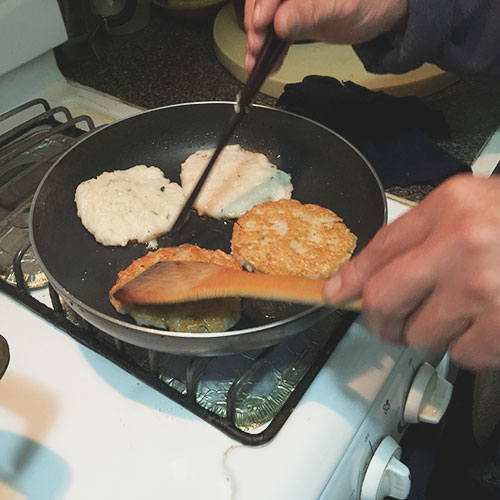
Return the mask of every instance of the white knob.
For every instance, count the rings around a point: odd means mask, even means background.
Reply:
[[[439,375],[435,368],[425,361],[419,368],[410,388],[405,405],[404,412],[404,421],[407,423],[414,423],[423,422],[436,424],[440,421],[448,406],[451,398],[453,387],[449,381]]]
[[[401,449],[396,441],[390,436],[386,436],[377,448],[368,466],[361,488],[360,500],[382,500],[388,496],[401,500],[407,498],[410,491],[411,483],[409,470],[399,459],[401,455]]]

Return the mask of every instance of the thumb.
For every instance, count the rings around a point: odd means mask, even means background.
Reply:
[[[434,217],[429,217],[427,213],[436,213],[432,198],[430,194],[428,198],[390,224],[381,228],[373,238],[360,253],[341,267],[339,271],[326,281],[323,291],[323,296],[327,302],[334,302],[355,299],[361,297],[365,285],[371,276],[395,259],[422,243],[428,237],[434,226]]]
[[[327,280],[323,288],[323,296],[326,302],[331,303],[335,303],[342,302],[362,297],[363,287],[369,273],[363,271],[363,263],[359,264],[359,259],[356,257],[345,264],[333,275]]]
[[[315,9],[311,9],[310,3],[302,0],[287,0],[281,4],[275,15],[274,21],[274,25],[276,33],[280,38],[291,41],[302,38],[309,33],[316,23],[314,17],[315,13]]]

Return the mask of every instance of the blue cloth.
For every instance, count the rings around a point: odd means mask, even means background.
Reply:
[[[452,175],[461,172],[470,172],[470,167],[458,160],[436,145],[436,140],[449,137],[449,128],[444,118],[440,113],[430,109],[417,97],[398,98],[389,96],[382,92],[374,92],[352,82],[341,82],[333,78],[313,75],[305,78],[302,82],[286,85],[283,93],[278,100],[277,106],[300,115],[313,119],[338,133],[354,145],[372,164],[385,188],[394,186],[407,187],[411,185],[422,184],[436,186]]]

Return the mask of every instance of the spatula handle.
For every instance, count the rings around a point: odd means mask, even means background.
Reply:
[[[210,288],[219,296],[241,296],[306,304],[315,305],[324,305],[357,311],[361,310],[361,299],[338,304],[325,303],[322,292],[326,279],[313,279],[296,276],[278,276],[243,272],[229,268],[224,268],[210,279]],[[192,288],[193,295],[199,293],[198,298],[202,298],[203,292],[206,288],[206,284],[201,284]]]

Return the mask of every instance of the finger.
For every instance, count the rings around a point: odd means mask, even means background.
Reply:
[[[254,31],[253,22],[253,13],[255,5],[255,0],[246,0],[244,6],[244,26],[247,33],[253,31]]]
[[[358,43],[372,39],[378,35],[392,30],[400,21],[404,27],[406,16],[407,2],[371,2],[375,5],[369,6],[370,2],[361,2],[317,0],[286,0],[275,15],[275,26],[277,34],[287,40],[308,39],[339,44],[349,44]]]
[[[246,43],[245,62],[245,69],[247,73],[251,72],[255,64],[256,58],[263,45],[265,37],[265,33],[259,33],[255,32],[251,35],[247,35]]]
[[[380,270],[390,262],[414,247],[424,242],[432,230],[435,218],[426,216],[427,211],[417,206],[399,218],[391,224],[382,228],[362,251],[350,261],[343,265],[340,270],[327,281],[324,288],[324,296],[326,301],[335,302],[361,297],[365,284],[371,275]]]
[[[353,29],[352,24],[348,23],[347,36],[341,32],[346,30],[345,23],[342,19],[338,11],[338,6],[339,2],[323,1],[305,2],[302,0],[286,0],[280,7],[276,13],[274,23],[276,32],[281,38],[292,41],[299,39],[309,39],[325,41],[336,43],[349,43]]]
[[[262,31],[266,29],[272,22],[280,6],[280,0],[256,0],[255,5],[253,12],[252,22],[253,26],[256,31]]]
[[[368,280],[363,291],[364,308],[367,316],[367,322],[374,333],[385,340],[401,343],[405,341],[419,349],[444,350],[452,340],[468,329],[473,320],[481,314],[486,304],[497,304],[496,299],[499,295],[500,283],[496,276],[491,278],[491,273],[480,273],[477,268],[477,261],[458,251],[455,238],[441,231],[437,236],[427,239],[424,243],[392,261]]]
[[[247,72],[250,72],[253,67],[255,63],[255,55],[252,49],[253,46],[258,45],[259,41],[254,39],[258,36],[256,33],[252,23],[253,17],[253,13],[255,4],[255,0],[246,0],[244,6],[244,25],[246,33],[245,60],[245,68]]]
[[[263,34],[255,34],[251,39],[247,38],[246,52],[245,57],[245,69],[249,74],[254,67],[257,56],[263,45],[265,40],[266,32],[261,33]],[[285,48],[280,55],[278,59],[272,68],[271,73],[274,73],[280,69],[291,45],[287,44]],[[249,49],[249,46],[250,43],[258,44]]]
[[[492,369],[500,369],[500,314],[496,311],[490,314],[484,314],[475,321],[466,332],[450,344],[449,351],[450,355],[453,361],[459,365],[469,370],[476,372]]]
[[[432,315],[438,313],[442,323],[437,326],[445,331],[438,332],[444,335],[449,328],[449,335],[454,335],[467,327],[473,314],[470,304],[463,303],[467,297],[459,286],[463,264],[459,257],[453,257],[454,240],[446,237],[442,239],[431,238],[388,263],[368,279],[363,289],[363,307],[366,313],[368,324],[373,333],[386,340],[398,343],[417,341],[413,336],[412,327],[419,332],[434,324],[436,320]],[[463,297],[457,307],[449,302],[456,297]],[[460,311],[468,311],[469,316],[463,318]],[[412,338],[408,339],[408,333],[412,333]],[[424,319],[419,319],[422,313]],[[451,322],[447,325],[447,318]],[[432,343],[427,337],[427,342]]]
[[[247,35],[246,39],[245,62],[245,69],[248,74],[253,69],[257,55],[260,51],[264,43],[267,27],[272,23],[275,12],[279,5],[279,0],[252,0],[249,2],[245,2],[245,17],[244,22]]]
[[[445,352],[451,343],[469,329],[475,315],[470,309],[470,304],[465,303],[466,301],[461,294],[455,291],[461,288],[449,282],[445,287],[438,285],[424,303],[420,305],[414,313],[409,316],[403,328],[403,334],[407,343],[417,349],[427,349],[437,352]]]
[[[458,176],[440,186],[416,206],[387,226],[383,227],[360,253],[360,254],[344,265],[337,274],[333,275],[327,283],[324,289],[325,300],[333,302],[347,300],[359,297],[369,276],[409,249],[419,245],[424,242],[434,229],[448,226],[445,216],[441,219],[438,215],[444,212],[449,214],[452,205],[454,215],[464,202],[464,195],[470,187],[470,182],[477,182],[471,176]]]
[[[363,308],[370,331],[381,339],[394,343],[403,344],[407,342],[404,333],[409,318],[419,310],[431,296],[436,286],[436,270],[439,266],[441,256],[434,249],[424,252],[419,248],[408,252],[394,260],[370,277],[362,290]]]

